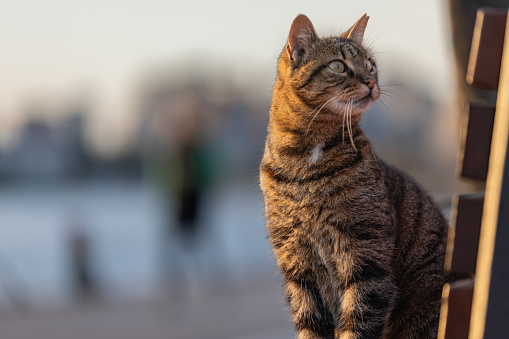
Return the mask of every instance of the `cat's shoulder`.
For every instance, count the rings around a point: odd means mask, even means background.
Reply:
[[[379,157],[377,157],[379,162],[386,181],[389,186],[404,186],[408,188],[423,190],[421,186],[411,175],[404,171],[388,163]]]

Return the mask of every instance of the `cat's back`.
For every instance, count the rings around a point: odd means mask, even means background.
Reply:
[[[387,195],[393,209],[396,232],[393,261],[395,282],[400,292],[391,317],[390,328],[390,338],[408,338],[413,337],[420,326],[423,332],[428,330],[424,323],[406,323],[405,320],[411,318],[420,318],[414,314],[421,312],[430,316],[425,320],[437,324],[440,311],[440,298],[443,285],[448,281],[444,271],[444,264],[448,227],[448,223],[437,205],[429,194],[407,174],[385,163],[380,161],[384,174],[387,190]]]
[[[384,176],[387,196],[393,211],[394,223],[398,236],[396,240],[396,246],[399,250],[396,260],[404,260],[407,267],[416,264],[422,266],[422,258],[430,259],[430,253],[435,253],[442,258],[445,254],[445,248],[448,229],[448,223],[430,194],[417,183],[412,177],[398,169],[379,160]],[[436,266],[443,276],[443,260],[438,260]]]

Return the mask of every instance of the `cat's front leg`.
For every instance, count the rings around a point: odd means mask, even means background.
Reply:
[[[311,280],[306,280],[293,278],[286,280],[286,285],[285,287],[289,306],[291,311],[292,317],[296,327],[298,339],[334,339],[334,322],[332,314],[325,306],[316,283]]]
[[[336,330],[335,338],[340,339],[379,339],[384,338],[384,328],[393,306],[396,290],[389,275],[365,281],[361,281],[352,283],[344,290],[342,304],[342,312],[339,330]]]

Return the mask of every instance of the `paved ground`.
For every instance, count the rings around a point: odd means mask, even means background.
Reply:
[[[166,296],[154,301],[122,305],[110,305],[94,302],[59,310],[14,312],[0,314],[1,339],[8,339],[164,339],[281,339],[294,337],[282,297],[276,284],[272,284],[261,288],[256,287],[248,291],[218,292],[192,299]]]

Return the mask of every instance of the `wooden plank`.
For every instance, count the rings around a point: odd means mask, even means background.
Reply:
[[[476,339],[509,338],[509,327],[507,323],[509,316],[509,290],[507,286],[509,279],[509,267],[507,260],[509,253],[509,170],[507,159],[509,136],[509,32],[505,37],[505,46],[502,59],[499,87],[490,158],[478,255],[470,328],[469,339]],[[509,27],[505,27],[507,32]]]
[[[445,272],[453,274],[474,274],[476,268],[477,256],[482,217],[484,198],[484,193],[478,193],[474,194],[468,194],[457,196],[453,199],[453,209],[451,225],[452,225],[448,235],[448,240],[445,264]]]
[[[460,146],[458,154],[457,170],[460,176],[466,178],[480,180],[486,180],[488,170],[489,158],[495,112],[495,105],[484,103],[470,103],[464,112],[462,118],[460,134]]]
[[[466,78],[468,84],[474,86],[492,89],[496,89],[498,84],[504,39],[504,35],[507,15],[507,10],[501,9],[489,8],[484,8],[478,9],[472,42]]]
[[[442,297],[442,306],[441,310],[439,330],[437,338],[440,339],[468,339],[470,316],[472,303],[472,299],[474,287],[474,279],[468,279],[451,283],[444,286]]]

